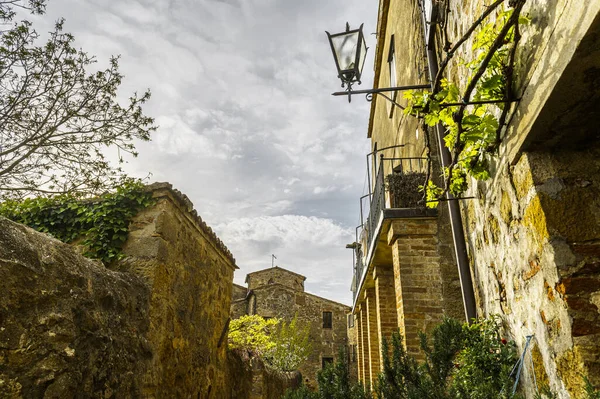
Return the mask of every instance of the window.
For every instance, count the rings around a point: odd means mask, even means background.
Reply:
[[[331,329],[332,327],[332,312],[323,312],[323,328]]]
[[[323,356],[322,359],[322,369],[325,369],[328,364],[333,364],[333,357],[327,357]]]
[[[353,314],[349,314],[347,315],[348,323],[348,328],[353,328],[354,326],[354,319]]]
[[[390,80],[390,87],[397,87],[396,65],[395,56],[395,52],[394,35],[392,35],[390,41],[390,45],[388,55],[388,65]],[[388,107],[388,112],[390,117],[392,117],[394,107],[392,103],[386,100]],[[392,92],[388,94],[391,96],[392,100],[396,101],[397,92]]]

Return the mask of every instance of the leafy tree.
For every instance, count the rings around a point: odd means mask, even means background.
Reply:
[[[258,315],[246,315],[231,321],[229,335],[229,348],[243,352],[249,357],[260,357],[268,367],[281,371],[292,371],[297,369],[308,357],[311,351],[311,347],[308,337],[309,331],[308,327],[299,328],[296,317],[288,323],[277,318],[265,319]]]
[[[63,21],[59,20],[46,43],[38,46],[39,36],[28,21],[15,24],[0,34],[0,197],[22,197],[32,193],[43,194],[71,193],[90,194],[101,193],[125,177],[123,170],[110,164],[103,154],[104,147],[117,147],[119,154],[119,162],[123,162],[122,153],[136,154],[133,139],[150,140],[150,134],[155,128],[153,119],[143,114],[142,107],[150,97],[149,91],[131,96],[124,107],[117,100],[117,92],[123,78],[118,69],[118,57],[111,57],[108,68],[91,74],[86,70],[96,62],[94,57],[74,47],[74,36],[63,32]],[[9,24],[15,15],[15,8],[23,8],[38,14],[44,13],[46,0],[0,0],[0,21]]]
[[[268,352],[267,357],[267,362],[274,368],[278,370],[287,371],[297,370],[302,363],[307,360],[312,348],[309,339],[309,324],[303,328],[298,325],[297,316],[296,314],[290,323],[281,322],[272,337],[274,345]]]
[[[275,345],[271,335],[281,320],[275,318],[265,319],[257,315],[244,315],[237,319],[232,320],[229,327],[228,345],[230,349],[242,351],[247,353],[252,357],[262,357],[270,351]]]
[[[317,376],[319,387],[319,399],[366,399],[371,397],[366,392],[361,383],[351,383],[349,369],[347,354],[343,346],[341,347],[337,359],[335,363],[326,365],[325,369],[319,372]]]

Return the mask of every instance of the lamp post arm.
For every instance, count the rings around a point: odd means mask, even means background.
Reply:
[[[431,89],[431,86],[427,84],[422,84],[418,85],[414,85],[394,87],[363,90],[351,90],[351,94],[374,94],[386,92],[394,92],[407,90],[424,89]],[[343,91],[339,92],[335,92],[331,94],[334,96],[338,96],[347,95],[350,93],[347,91]]]

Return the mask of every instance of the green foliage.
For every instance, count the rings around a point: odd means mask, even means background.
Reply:
[[[272,336],[273,346],[266,355],[267,362],[273,369],[284,371],[290,371],[297,370],[300,365],[306,360],[312,351],[312,347],[309,338],[310,327],[307,323],[303,328],[298,325],[297,315],[289,323],[281,322]]]
[[[584,378],[586,397],[585,399],[600,399],[600,391],[596,390],[587,377],[584,377]]]
[[[437,92],[423,91],[408,91],[403,94],[409,103],[403,112],[422,118],[429,127],[441,123],[447,131],[444,138],[445,146],[454,154],[450,170],[445,170],[448,191],[458,197],[467,190],[469,176],[479,180],[486,180],[490,177],[489,162],[490,153],[495,149],[501,128],[497,110],[504,110],[504,103],[467,105],[462,106],[461,90],[456,83],[441,78]],[[477,76],[473,98],[469,101],[491,101],[506,100],[507,94],[511,90],[507,76],[512,73],[511,52],[515,44],[515,26],[512,25],[500,46],[493,45],[503,27],[507,25],[514,9],[499,12],[495,21],[480,26],[474,38],[472,49],[473,59],[463,63],[472,74],[467,83]],[[439,198],[445,192],[430,181],[425,187],[428,207],[436,207],[439,203],[433,199]],[[518,23],[528,23],[529,19],[524,16],[519,16]]]
[[[228,343],[229,349],[235,349],[242,350],[257,356],[262,357],[275,346],[272,335],[276,328],[280,324],[280,319],[275,318],[265,319],[257,315],[244,315],[237,319],[231,320],[229,328]]]
[[[280,371],[290,371],[297,370],[301,363],[307,359],[312,349],[309,340],[309,326],[299,327],[296,315],[289,323],[277,318],[265,319],[257,315],[246,315],[231,321],[229,332],[229,348],[233,350],[241,350],[245,352],[251,357],[258,357],[262,359],[267,367]]]
[[[282,399],[320,399],[319,393],[311,391],[309,388],[302,384],[299,388],[295,389],[288,389],[285,393]]]
[[[339,351],[337,360],[333,363],[328,365],[318,373],[317,378],[319,387],[317,392],[313,392],[304,385],[297,389],[293,390],[288,390],[282,399],[371,399],[371,397],[360,383],[351,383],[350,378],[347,354],[343,346]]]
[[[493,398],[504,399],[512,398],[511,392],[514,380],[510,375],[511,370],[517,361],[516,346],[513,342],[502,338],[500,334],[500,317],[492,317],[488,319],[481,319],[476,323],[463,325],[462,334],[462,347],[455,359],[455,368],[450,389],[454,398],[467,399],[489,399]]]
[[[425,354],[425,362],[419,363],[405,352],[400,334],[396,333],[392,335],[392,350],[390,355],[388,343],[384,339],[383,348],[385,354],[383,371],[379,376],[376,392],[379,398],[410,399],[503,399],[511,397],[508,388],[513,381],[509,374],[516,361],[516,351],[514,343],[510,343],[500,337],[499,331],[500,325],[497,318],[479,321],[470,325],[466,324],[462,325],[455,320],[447,318],[431,332],[431,337],[421,334],[421,347]]]
[[[19,200],[10,200],[0,203],[0,215],[19,223],[27,225],[39,231],[49,234],[62,241],[70,243],[75,241],[84,246],[86,256],[102,260],[106,264],[122,258],[121,248],[128,236],[128,228],[131,218],[140,211],[153,203],[150,192],[145,191],[143,184],[139,181],[129,180],[117,188],[114,192],[105,194],[97,198],[87,200],[83,200],[72,195],[62,195],[46,198],[42,197]]]
[[[350,380],[349,367],[347,354],[343,346],[339,351],[337,360],[333,364],[329,364],[322,370],[318,373],[317,377],[319,388],[319,399],[365,399],[369,398],[365,391],[364,387],[359,383],[352,384]]]
[[[384,337],[382,344],[382,349],[384,353],[383,366],[383,370],[378,377],[378,382],[374,388],[378,398],[413,399],[443,398],[443,396],[437,396],[439,390],[434,388],[433,382],[429,376],[424,371],[423,367],[420,367],[416,360],[407,354],[402,343],[402,336],[396,331],[392,336],[392,349],[390,355],[390,349],[387,341]]]

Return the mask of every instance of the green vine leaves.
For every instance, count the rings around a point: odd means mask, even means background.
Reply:
[[[422,188],[428,207],[436,208],[440,199],[448,193],[458,197],[468,189],[470,177],[480,180],[490,179],[489,163],[491,155],[498,147],[510,105],[514,98],[512,91],[513,72],[516,47],[520,38],[519,24],[528,24],[530,20],[520,12],[526,0],[516,0],[513,8],[499,11],[494,22],[484,22],[494,8],[501,6],[503,2],[499,0],[488,7],[485,12],[447,54],[441,65],[432,91],[408,91],[403,94],[409,103],[404,112],[423,119],[426,125],[432,127],[440,123],[445,131],[444,142],[452,157],[450,165],[444,169],[445,188],[440,188],[430,180]],[[445,69],[456,51],[474,33],[472,52],[474,56],[472,60],[461,60],[461,64],[470,74],[463,91],[456,82],[443,78]]]
[[[28,198],[23,200],[10,200],[0,203],[0,215],[19,223],[25,224],[41,232],[47,233],[64,242],[81,244],[85,249],[84,255],[92,258],[99,259],[106,264],[124,258],[121,249],[128,236],[128,226],[133,216],[143,209],[153,204],[152,194],[145,190],[145,186],[140,181],[130,180],[116,188],[115,192],[105,194],[98,198],[83,200],[72,195],[62,195],[51,197]]]

